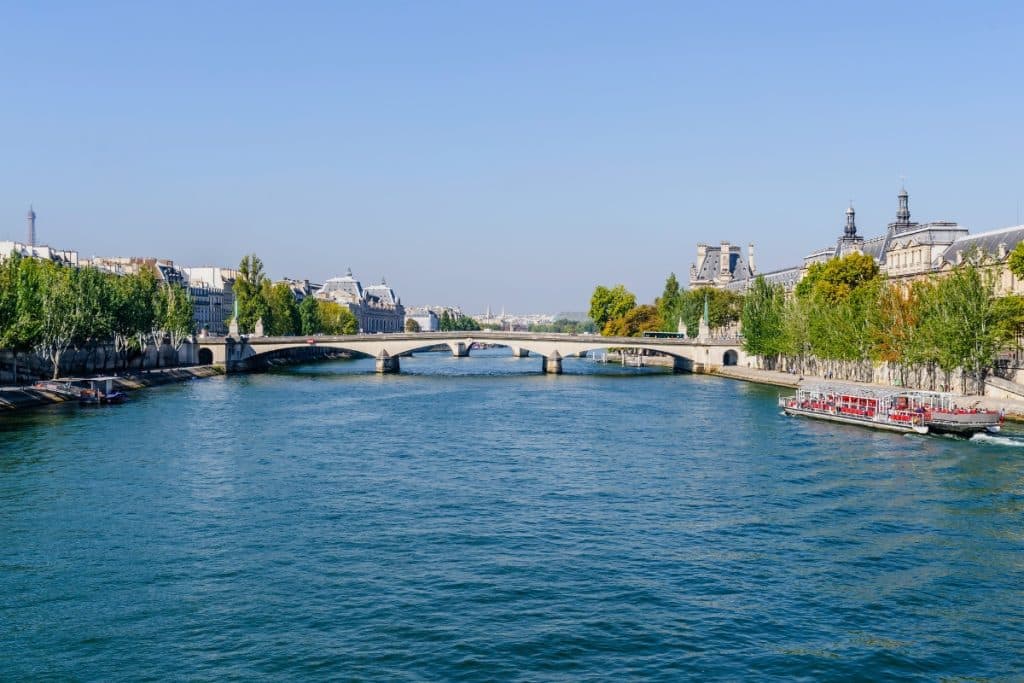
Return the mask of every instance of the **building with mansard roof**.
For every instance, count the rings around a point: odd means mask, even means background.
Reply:
[[[360,332],[374,333],[379,332],[404,332],[405,312],[400,299],[382,277],[380,284],[363,287],[349,269],[344,277],[329,278],[315,294],[316,298],[332,301],[347,307],[357,319]]]
[[[691,288],[710,287],[723,287],[734,281],[750,279],[755,274],[753,244],[749,244],[747,257],[745,259],[741,247],[722,240],[719,246],[697,244],[697,261],[691,264],[689,282]]]

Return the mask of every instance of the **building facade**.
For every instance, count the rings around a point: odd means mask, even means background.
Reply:
[[[428,307],[411,307],[406,310],[406,318],[413,320],[418,324],[421,332],[435,332],[440,331],[440,316]]]
[[[198,267],[186,267],[182,269],[187,280],[194,303],[205,298],[206,301],[202,324],[199,324],[199,315],[197,311],[197,328],[201,334],[206,333],[217,336],[228,335],[228,320],[233,316],[234,302],[233,287],[238,274],[236,269],[213,266],[200,266]]]
[[[787,292],[791,292],[813,264],[858,253],[871,256],[887,279],[906,282],[951,270],[970,257],[995,273],[997,294],[1024,293],[1024,283],[1010,272],[1008,266],[1009,253],[1024,239],[1024,226],[1015,226],[973,235],[957,222],[943,220],[921,223],[912,221],[907,190],[901,189],[898,195],[895,220],[887,225],[884,233],[867,239],[858,232],[855,208],[851,205],[845,211],[845,223],[835,242],[812,251],[803,258],[801,265],[758,274],[753,267],[752,251],[745,264],[736,248],[723,241],[721,248],[698,244],[698,262],[691,267],[690,287],[703,286],[720,287],[742,293],[749,289],[758,275],[763,275],[768,283],[782,285]]]
[[[363,287],[349,269],[344,277],[329,278],[315,294],[317,298],[335,302],[348,308],[357,319],[360,332],[369,333],[399,332],[404,331],[405,317],[405,310],[396,294],[383,278],[380,284]]]

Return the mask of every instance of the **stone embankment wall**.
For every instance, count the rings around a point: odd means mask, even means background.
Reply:
[[[93,375],[98,373],[131,372],[192,365],[196,364],[196,350],[192,344],[186,343],[177,352],[167,343],[158,348],[151,345],[142,353],[129,358],[126,368],[124,361],[115,351],[113,345],[104,345],[78,350],[70,350],[61,357],[61,376]],[[33,353],[15,353],[3,349],[0,353],[0,386],[19,384],[30,384],[40,379],[48,379],[53,376],[52,365],[48,360]],[[17,363],[17,373],[15,374],[15,359]]]
[[[985,387],[969,374],[958,369],[948,374],[933,364],[926,364],[906,366],[893,363],[873,363],[869,361],[845,361],[821,360],[813,357],[801,358],[782,357],[773,362],[761,358],[757,367],[790,374],[879,384],[934,391],[949,391],[972,395],[982,395]]]

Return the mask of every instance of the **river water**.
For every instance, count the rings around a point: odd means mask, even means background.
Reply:
[[[543,376],[537,358],[517,359],[495,349],[464,360],[433,353],[404,360],[401,376],[376,376],[370,359],[303,366],[262,374],[199,381],[134,394],[126,405],[101,409],[60,406],[0,419],[0,679],[261,679],[504,680],[967,679],[1013,678],[1024,673],[1024,438],[1011,434],[979,441],[896,435],[779,416],[775,389],[715,378],[616,368],[567,359],[563,376]]]

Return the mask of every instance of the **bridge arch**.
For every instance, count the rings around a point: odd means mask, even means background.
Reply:
[[[214,356],[213,351],[209,348],[203,347],[198,350],[197,360],[199,365],[211,365],[214,361]]]

